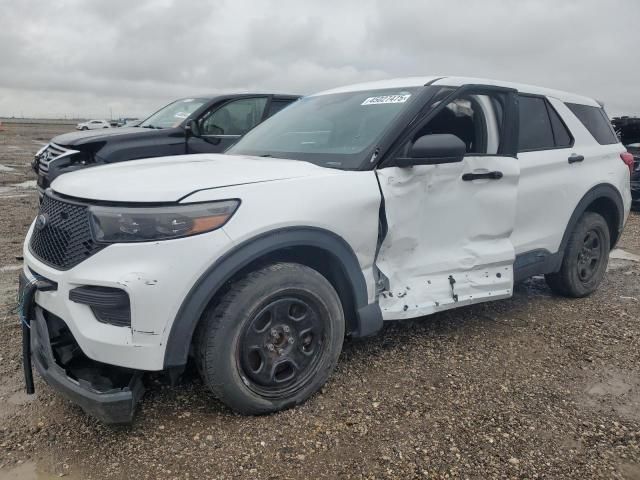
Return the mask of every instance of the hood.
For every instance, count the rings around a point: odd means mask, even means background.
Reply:
[[[67,133],[57,136],[50,141],[61,146],[76,146],[90,143],[103,141],[114,137],[127,135],[146,136],[155,136],[164,131],[161,129],[150,129],[134,127],[119,127],[121,128],[97,129],[93,130],[77,131]],[[166,131],[161,135],[166,135]]]
[[[120,202],[175,202],[196,191],[221,187],[279,180],[323,174],[335,171],[308,162],[257,157],[216,154],[197,154],[139,160],[87,168],[60,176],[52,184],[52,189],[56,192],[81,199]]]

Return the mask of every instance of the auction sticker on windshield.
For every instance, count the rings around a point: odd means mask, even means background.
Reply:
[[[360,105],[368,105],[387,104],[404,103],[410,98],[411,94],[403,94],[401,95],[389,95],[370,97],[364,100],[364,102]]]

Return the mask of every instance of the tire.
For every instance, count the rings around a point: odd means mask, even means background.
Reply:
[[[323,386],[336,365],[344,340],[345,322],[341,302],[334,288],[320,273],[308,267],[293,263],[277,263],[253,272],[233,284],[219,302],[207,309],[196,332],[195,345],[196,362],[204,383],[218,399],[237,412],[250,415],[266,414],[289,408],[303,402]]]
[[[607,223],[602,216],[594,212],[585,212],[577,223],[570,237],[565,250],[561,267],[559,271],[545,276],[546,282],[554,293],[564,296],[578,298],[588,296],[597,289],[605,275],[609,257],[610,245],[610,231]]]
[[[80,129],[82,130],[85,131],[83,130],[88,130],[88,127],[85,126]]]

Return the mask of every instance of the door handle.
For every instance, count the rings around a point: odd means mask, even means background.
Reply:
[[[499,171],[489,171],[491,172],[477,173],[466,173],[462,175],[462,181],[471,181],[480,179],[484,179],[497,180],[503,178],[503,173]]]
[[[578,162],[582,162],[584,160],[584,156],[573,153],[572,155],[568,157],[568,163],[571,164]]]

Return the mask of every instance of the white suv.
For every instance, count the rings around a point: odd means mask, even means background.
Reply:
[[[77,130],[87,130],[98,129],[111,128],[111,124],[105,120],[90,120],[88,121],[79,123],[75,126]]]
[[[26,341],[41,376],[89,412],[108,422],[129,422],[142,391],[141,372],[166,370],[176,379],[192,355],[205,383],[217,397],[239,413],[256,414],[276,411],[303,402],[324,384],[336,364],[345,335],[364,336],[377,332],[385,321],[419,317],[470,304],[511,297],[515,281],[543,273],[554,293],[580,298],[596,290],[605,273],[609,252],[620,236],[630,208],[628,156],[615,135],[600,104],[590,98],[531,86],[468,78],[444,77],[398,79],[338,88],[301,99],[254,129],[227,152],[121,163],[70,173],[54,181],[25,240],[22,291]],[[28,383],[30,353],[25,353]]]

